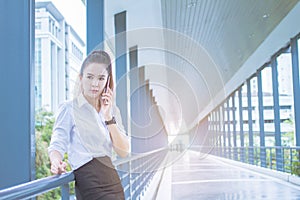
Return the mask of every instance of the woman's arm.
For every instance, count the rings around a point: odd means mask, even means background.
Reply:
[[[127,138],[119,129],[117,125],[118,124],[109,124],[111,125],[107,125],[107,127],[109,131],[112,142],[114,149],[118,155],[122,157],[126,157],[128,155],[129,151],[129,142]]]
[[[113,106],[113,94],[112,89],[108,88],[107,92],[102,94],[102,100],[101,109],[103,113],[104,119],[104,120],[108,121],[112,119],[112,108],[117,119],[117,124],[111,124],[107,125],[107,127],[108,131],[109,131],[113,146],[114,149],[117,154],[122,157],[126,157],[128,155],[129,151],[129,142],[127,136],[123,133],[119,127],[122,127],[122,119],[121,119],[119,111],[117,107]]]
[[[72,124],[71,116],[68,110],[68,105],[65,103],[61,105],[60,106],[58,110],[53,128],[53,133],[51,137],[51,140],[50,145],[48,148],[48,152],[50,160],[51,166],[51,172],[54,174],[60,174],[65,172],[66,170],[66,164],[63,160],[63,156],[66,151],[67,151],[67,147],[69,140],[69,135]]]

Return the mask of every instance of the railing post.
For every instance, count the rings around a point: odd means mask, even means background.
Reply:
[[[127,194],[128,196],[129,194],[129,198],[130,197],[132,193],[132,187],[131,183],[132,177],[131,171],[132,169],[131,165],[132,167],[132,161],[129,161],[126,165],[125,163],[126,167],[125,168],[128,174],[128,180],[125,182],[128,184],[128,188],[125,194],[125,199]]]
[[[70,199],[70,195],[69,190],[70,190],[69,185],[68,183],[61,186],[61,194],[62,200],[69,200]]]
[[[290,172],[292,175],[293,161],[293,152],[292,154],[293,150],[292,148],[289,148],[289,152],[290,160],[289,158],[290,163],[289,164],[290,168]]]

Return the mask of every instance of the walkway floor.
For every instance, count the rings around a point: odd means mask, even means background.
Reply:
[[[196,199],[205,200],[255,200],[259,199],[270,200],[293,200],[300,199],[300,187],[290,183],[245,169],[228,164],[221,161],[212,156],[204,155],[194,151],[187,151],[181,156],[177,154],[177,160],[168,167],[170,176],[168,179],[171,184],[171,199],[178,200],[192,200]],[[156,199],[161,199],[161,195]],[[172,157],[175,158],[173,153]]]

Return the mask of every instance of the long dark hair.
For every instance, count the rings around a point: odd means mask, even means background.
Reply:
[[[100,50],[96,50],[94,51],[93,51],[86,57],[81,66],[80,72],[80,76],[83,76],[83,72],[86,67],[87,66],[92,63],[105,64],[107,65],[107,67],[106,69],[108,73],[110,78],[109,87],[112,91],[114,87],[112,72],[111,59],[108,53],[104,51]]]

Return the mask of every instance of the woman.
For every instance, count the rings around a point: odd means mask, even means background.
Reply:
[[[113,82],[111,64],[111,60],[108,54],[103,51],[93,51],[84,61],[81,67],[79,78],[80,80],[80,94],[72,100],[64,103],[59,107],[54,126],[50,145],[48,150],[51,164],[51,172],[54,174],[60,174],[66,172],[66,164],[63,160],[63,156],[67,152],[70,165],[74,171],[76,194],[77,199],[91,200],[96,199],[124,199],[123,189],[118,175],[111,161],[112,151],[112,147],[118,155],[122,157],[128,156],[129,144],[126,135],[120,130],[112,113],[113,97]]]

